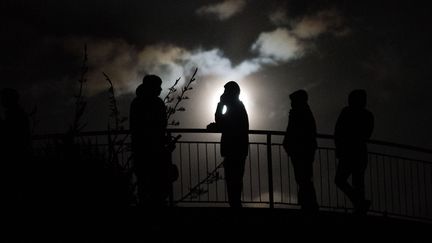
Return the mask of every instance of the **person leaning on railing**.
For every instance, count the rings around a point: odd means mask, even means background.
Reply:
[[[359,214],[365,214],[368,210],[371,204],[369,200],[365,199],[365,186],[364,177],[368,162],[367,142],[371,135],[374,127],[374,117],[372,113],[366,109],[366,90],[354,90],[349,94],[348,101],[348,106],[343,109],[337,120],[334,134],[336,150],[336,156],[339,160],[336,172],[335,181],[336,185],[345,193],[352,203],[354,207],[354,213]],[[349,175],[352,175],[352,186],[347,182]]]

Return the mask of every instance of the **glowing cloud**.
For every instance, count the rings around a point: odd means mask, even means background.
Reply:
[[[260,34],[256,42],[252,46],[252,50],[258,52],[260,56],[264,57],[268,57],[273,59],[277,61],[284,61],[284,62],[300,57],[304,52],[304,47],[300,41],[285,28],[277,28],[276,30],[269,32],[265,32]]]
[[[304,56],[313,40],[321,34],[343,30],[341,17],[333,10],[326,10],[310,16],[305,16],[293,22],[292,27],[279,27],[272,31],[262,32],[251,46],[251,50],[257,53],[256,57],[245,59],[235,66],[219,48],[207,49],[186,49],[175,45],[165,44],[159,44],[138,48],[120,39],[108,39],[74,38],[64,41],[66,48],[76,55],[82,54],[82,43],[88,43],[89,69],[88,95],[93,95],[105,90],[108,86],[102,74],[103,71],[109,75],[117,90],[117,94],[133,93],[136,87],[141,81],[144,75],[150,73],[159,75],[164,81],[164,90],[175,80],[181,76],[180,86],[195,67],[199,67],[199,75],[202,80],[212,80],[220,78],[224,80],[242,80],[247,76],[257,72],[267,65],[278,65]],[[233,0],[201,8],[205,12],[218,13],[221,19],[229,17],[241,10],[245,6],[245,1]],[[287,23],[288,19],[284,12],[279,12],[274,16],[274,21],[280,23]]]
[[[300,38],[307,39],[314,38],[322,34],[329,32],[333,33],[337,35],[343,35],[343,33],[348,33],[348,29],[342,26],[343,22],[342,18],[337,11],[332,9],[333,10],[323,10],[313,15],[304,16],[293,25],[293,33]]]
[[[88,43],[89,82],[87,82],[89,95],[93,95],[98,93],[107,89],[107,83],[102,75],[102,71],[108,74],[114,83],[118,94],[128,93],[132,93],[140,82],[145,74],[158,74],[164,81],[165,89],[172,82],[181,76],[182,77],[180,85],[195,67],[199,67],[199,74],[201,78],[212,77],[222,77],[227,80],[239,80],[247,76],[260,70],[263,63],[271,62],[263,58],[247,59],[237,65],[233,65],[230,59],[225,56],[221,50],[216,48],[208,50],[197,49],[189,50],[173,45],[169,45],[163,44],[148,46],[138,49],[121,40],[92,40],[74,39],[67,42],[67,49],[73,51],[77,56],[83,52],[79,43]]]
[[[196,12],[199,15],[214,15],[220,20],[224,20],[228,19],[238,13],[244,8],[246,4],[246,0],[224,0],[223,2],[215,4],[204,6],[198,9]]]
[[[343,20],[337,11],[333,9],[320,11],[313,15],[307,15],[297,19],[291,20],[288,17],[285,11],[279,9],[269,15],[269,18],[272,23],[278,26],[275,30],[261,33],[251,48],[254,51],[258,53],[261,58],[269,58],[276,62],[287,62],[304,56],[311,45],[313,40],[323,34],[327,33],[331,33],[337,36],[342,36],[348,34],[350,30],[343,25]]]

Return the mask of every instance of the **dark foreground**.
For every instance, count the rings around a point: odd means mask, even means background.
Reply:
[[[32,212],[9,212],[7,217],[3,217],[2,227],[5,233],[1,237],[1,242],[300,242],[319,241],[342,242],[432,242],[432,224],[383,217],[379,216],[355,217],[347,214],[322,212],[315,218],[304,218],[298,210],[254,208],[247,208],[237,211],[227,208],[184,208],[178,207],[159,212],[155,210],[146,211],[135,208],[130,208],[123,210],[101,209],[75,211],[71,210],[32,210]]]

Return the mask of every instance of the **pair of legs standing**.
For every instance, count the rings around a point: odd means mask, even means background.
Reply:
[[[359,154],[342,156],[339,158],[339,162],[336,173],[335,179],[335,183],[340,190],[342,190],[352,203],[354,207],[354,213],[362,214],[366,213],[370,206],[370,201],[365,199],[365,183],[364,181],[365,171],[367,167],[367,153],[363,153]],[[349,176],[352,176],[352,184],[350,185],[348,181]]]
[[[245,166],[245,156],[227,156],[224,160],[224,168],[225,178],[227,189],[228,199],[230,207],[235,208],[242,208],[241,200],[241,196],[243,184],[243,178]]]
[[[298,185],[298,199],[301,206],[302,210],[306,213],[312,214],[317,213],[319,207],[317,202],[315,189],[313,182],[313,168],[314,154],[302,154],[298,155],[291,155],[291,160],[294,170],[295,178]]]

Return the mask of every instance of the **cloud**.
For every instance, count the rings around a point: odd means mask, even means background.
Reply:
[[[205,76],[223,76],[229,79],[238,80],[243,78],[253,73],[258,71],[261,67],[261,62],[257,59],[249,59],[242,61],[239,65],[234,66],[228,58],[223,55],[223,52],[218,49],[212,49],[207,51],[203,50],[196,50],[191,53],[187,58],[188,66],[192,65],[199,66],[201,74]]]
[[[102,74],[104,72],[109,75],[115,86],[117,94],[133,93],[145,74],[155,74],[160,76],[164,81],[164,89],[171,85],[178,77],[182,77],[180,84],[181,86],[190,73],[198,66],[200,78],[205,79],[209,77],[222,77],[225,79],[240,80],[247,76],[260,70],[263,64],[272,62],[264,58],[256,58],[246,59],[235,66],[231,61],[221,50],[217,48],[205,50],[200,48],[190,50],[174,45],[164,44],[152,45],[141,48],[137,48],[129,44],[122,40],[111,40],[89,39],[78,38],[66,41],[66,49],[70,51],[77,56],[82,55],[82,43],[88,43],[88,61],[89,69],[87,87],[88,95],[94,95],[108,89],[108,84]]]
[[[289,24],[290,22],[290,21],[287,15],[286,11],[279,9],[270,14],[269,17],[270,21],[274,24],[278,26],[285,25]]]
[[[208,5],[201,7],[195,12],[199,15],[215,15],[220,21],[225,20],[230,18],[241,11],[246,5],[246,0],[224,0],[224,1],[216,4]]]
[[[256,41],[252,46],[252,51],[257,51],[260,56],[274,59],[276,61],[280,61],[285,62],[299,57],[303,55],[305,50],[304,46],[299,39],[291,33],[288,29],[284,28],[277,28],[275,31],[261,33]]]
[[[269,18],[270,22],[279,27],[285,27],[291,30],[291,33],[302,39],[310,39],[315,38],[322,34],[330,33],[336,36],[342,36],[346,35],[350,32],[348,27],[344,25],[344,19],[336,8],[327,9],[321,10],[313,14],[305,15],[301,17],[294,19],[289,18],[286,11],[279,9],[269,14]]]
[[[348,33],[348,29],[343,26],[343,19],[336,10],[332,9],[328,10],[323,10],[313,15],[309,15],[305,16],[298,20],[293,24],[293,28],[292,33],[300,38],[307,39],[315,38],[322,34],[327,33],[332,33],[336,35],[343,35]]]
[[[335,9],[322,10],[312,15],[307,15],[293,20],[289,19],[285,11],[279,9],[269,15],[269,18],[272,23],[278,26],[275,30],[260,33],[257,39],[251,48],[254,51],[262,58],[269,58],[277,62],[286,62],[303,57],[313,44],[314,40],[321,35],[328,33],[330,33],[338,37],[345,35],[349,33],[349,29],[343,25],[343,19]]]
[[[335,10],[325,10],[313,15],[305,16],[291,22],[293,26],[283,27],[278,27],[274,30],[260,33],[256,40],[251,46],[251,50],[258,55],[245,59],[237,64],[233,64],[220,48],[206,49],[199,48],[189,49],[171,44],[159,44],[141,47],[134,46],[121,39],[70,38],[64,42],[67,49],[76,55],[82,55],[82,43],[88,43],[89,68],[88,79],[88,95],[94,95],[107,89],[108,85],[101,72],[108,74],[114,83],[118,94],[133,93],[145,74],[158,74],[164,81],[165,89],[179,77],[181,77],[180,86],[194,69],[198,66],[200,78],[205,79],[223,78],[225,80],[240,80],[259,71],[268,65],[279,65],[305,56],[314,39],[325,33],[335,33],[342,28],[342,19]],[[236,12],[244,5],[246,1],[226,1],[217,5],[211,5],[216,9],[223,10],[230,6],[235,6],[232,11]],[[288,21],[287,16],[280,12],[279,24]]]

